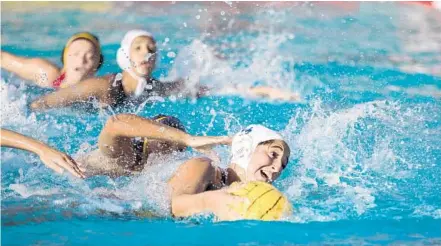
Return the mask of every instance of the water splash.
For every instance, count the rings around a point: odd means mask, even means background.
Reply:
[[[418,175],[428,170],[434,171],[429,156],[436,157],[436,153],[430,152],[433,148],[438,149],[431,134],[435,134],[440,138],[440,132],[432,131],[428,134],[426,125],[415,123],[430,120],[430,111],[426,105],[404,106],[398,102],[377,101],[355,105],[347,109],[336,111],[331,111],[325,108],[321,100],[311,103],[311,111],[299,112],[291,120],[285,132],[295,148],[295,158],[299,162],[289,171],[293,174],[283,182],[283,187],[290,196],[300,213],[295,216],[294,220],[298,221],[321,220],[338,220],[362,216],[371,212],[377,206],[389,198],[395,200],[399,197],[407,197],[406,200],[399,199],[396,203],[406,206],[412,207],[416,199],[412,199],[413,193],[408,191],[410,183],[414,183]],[[411,153],[407,150],[416,144],[420,144],[421,152]],[[417,202],[432,204],[434,202],[428,197]],[[439,177],[432,177],[431,182],[439,182]],[[299,120],[305,122],[303,126],[298,125]]]
[[[189,88],[193,87],[199,83],[209,86],[216,95],[238,94],[249,98],[248,88],[258,85],[267,85],[284,90],[306,92],[310,93],[312,88],[316,84],[298,82],[294,71],[295,59],[292,57],[281,56],[279,50],[280,46],[288,39],[286,34],[277,35],[261,34],[251,45],[251,52],[248,59],[241,61],[243,65],[234,65],[240,62],[233,59],[227,60],[219,57],[213,47],[199,40],[194,40],[189,46],[182,48],[173,63],[174,64],[166,80],[174,80],[180,78],[185,79]]]

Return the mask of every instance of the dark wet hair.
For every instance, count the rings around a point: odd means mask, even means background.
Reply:
[[[172,116],[161,114],[155,116],[151,119],[162,124],[178,129],[184,132],[186,132],[185,126],[182,123],[178,118]]]
[[[159,123],[175,128],[180,130],[184,132],[186,132],[185,126],[182,123],[178,118],[172,116],[161,114],[155,116],[151,119]],[[181,152],[185,150],[186,148],[187,147],[185,147],[179,148],[180,153]]]

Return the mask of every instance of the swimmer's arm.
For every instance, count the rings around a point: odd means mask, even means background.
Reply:
[[[107,78],[94,78],[85,80],[77,84],[64,88],[58,90],[47,95],[41,97],[32,102],[30,106],[32,110],[43,110],[51,108],[56,108],[68,106],[74,103],[79,102],[86,102],[93,98],[98,100],[99,102],[107,104],[111,104],[111,101],[109,89],[109,82]]]
[[[187,217],[203,213],[212,213],[218,215],[215,208],[217,204],[221,199],[217,196],[220,191],[217,190],[213,191],[207,191],[199,193],[193,194],[184,194],[176,195],[172,197],[172,215],[175,217]],[[197,189],[199,187],[194,187]]]
[[[52,87],[52,83],[59,75],[60,71],[58,67],[44,59],[36,58],[27,58],[13,55],[7,52],[1,51],[1,68],[13,73],[24,79],[33,81],[38,85],[44,87]]]
[[[6,129],[2,129],[0,130],[1,134],[1,146],[3,147],[7,147],[19,149],[29,151],[40,155],[41,149],[44,145],[42,142],[36,141],[36,140],[18,133]]]
[[[1,137],[0,145],[3,147],[7,147],[19,149],[29,151],[38,155],[43,163],[48,167],[61,174],[65,169],[77,177],[85,177],[81,170],[78,167],[74,160],[69,156],[52,148],[49,146],[37,140],[30,137],[25,136],[16,132],[5,129],[0,129],[0,133]]]
[[[191,88],[186,88],[186,84],[184,79],[178,79],[178,80],[170,82],[163,83],[159,82],[160,86],[160,94],[163,96],[179,95],[180,94],[184,97],[197,97],[197,98],[211,94],[210,93],[209,88],[205,86],[201,85],[196,85],[194,89],[192,91]]]
[[[290,91],[283,91],[277,88],[272,87],[268,86],[255,86],[257,87],[253,87],[249,88],[248,93],[249,94],[253,96],[257,96],[266,97],[272,99],[282,100],[293,101],[300,101],[301,99],[299,94],[298,93],[294,93]]]
[[[159,93],[162,96],[167,96],[176,95],[181,92],[182,89],[184,89],[184,81],[182,80],[175,80],[177,81],[161,82],[158,81]]]
[[[205,192],[209,183],[214,180],[215,170],[208,158],[194,158],[181,165],[174,175],[168,183],[171,189],[171,207],[173,216],[180,217],[185,217],[204,212],[214,212],[212,208],[215,201],[211,197],[213,193],[212,191]]]
[[[169,141],[180,145],[192,147],[198,150],[201,149],[206,149],[215,145],[226,144],[231,144],[231,138],[224,136],[215,137],[207,136],[193,136],[178,129],[161,124],[152,120],[148,119],[132,114],[121,114],[111,117],[106,123],[99,137],[99,147],[102,152],[113,157],[119,156],[124,153],[131,138],[139,137],[143,137],[156,140]]]
[[[103,129],[100,134],[98,144],[101,151],[106,155],[110,157],[117,157],[129,152],[126,148],[132,148],[131,142],[131,138],[140,137],[145,137],[151,139],[170,141],[186,146],[191,136],[184,132],[175,128],[163,125],[151,120],[132,114],[120,114],[108,119]]]
[[[171,189],[171,207],[173,216],[180,217],[185,217],[203,213],[214,213],[218,218],[223,219],[238,218],[238,214],[230,209],[230,206],[234,206],[235,204],[244,202],[244,198],[231,195],[225,190],[206,191],[209,184],[215,183],[215,176],[216,172],[214,167],[211,163],[211,160],[207,158],[194,158],[181,165],[174,175],[168,183]]]

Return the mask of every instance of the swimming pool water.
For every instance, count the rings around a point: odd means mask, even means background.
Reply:
[[[147,117],[162,113],[174,115],[182,120],[190,133],[212,135],[233,134],[242,127],[255,122],[283,132],[293,150],[289,166],[275,185],[288,196],[295,209],[293,216],[282,222],[266,222],[246,221],[215,223],[211,217],[199,217],[178,221],[170,219],[165,193],[165,181],[185,158],[198,155],[192,152],[170,157],[154,157],[156,165],[148,167],[140,176],[112,179],[103,176],[82,180],[55,174],[41,164],[36,156],[3,147],[1,155],[2,181],[2,245],[119,245],[123,244],[148,245],[291,245],[295,244],[328,245],[369,245],[373,244],[422,245],[441,245],[441,78],[435,68],[441,64],[440,12],[415,5],[395,3],[348,3],[344,5],[293,3],[282,6],[277,3],[169,3],[114,3],[110,11],[104,12],[69,10],[14,12],[2,6],[2,49],[21,55],[46,57],[59,65],[59,52],[68,36],[78,31],[92,31],[101,38],[106,64],[99,74],[118,71],[115,56],[120,40],[126,31],[133,28],[146,28],[156,35],[160,56],[155,76],[162,78],[184,76],[216,88],[214,95],[196,100],[186,99],[167,99],[143,106],[115,109],[115,112],[131,112]],[[26,107],[28,102],[49,90],[37,88],[2,70],[1,87],[1,126],[41,139],[77,158],[96,147],[96,139],[106,119],[114,113],[108,110],[86,112],[64,109],[35,114]],[[300,92],[303,102],[277,102],[229,94],[221,88],[231,84],[242,85],[264,84]],[[219,147],[223,167],[228,163],[228,148]],[[149,216],[152,210],[159,218]]]

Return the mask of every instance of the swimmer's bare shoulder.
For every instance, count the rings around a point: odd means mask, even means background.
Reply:
[[[207,210],[213,200],[211,198],[210,194],[206,192],[208,187],[213,181],[215,178],[215,168],[212,164],[211,160],[207,158],[193,158],[181,165],[175,173],[173,177],[169,180],[168,184],[171,189],[171,211],[174,216],[183,217],[190,216]]]
[[[208,187],[219,182],[218,178],[220,169],[212,164],[212,160],[205,158],[193,158],[182,165],[169,182],[169,186],[171,189],[171,211],[174,217],[186,217],[202,213],[212,213],[219,217],[225,218],[231,214],[230,204],[243,203],[244,199],[230,194],[224,189],[218,189],[212,190]]]
[[[50,62],[44,59],[38,58],[31,58],[28,63],[31,64],[28,68],[29,69],[33,69],[36,73],[34,76],[33,80],[39,85],[43,87],[52,87],[52,82],[57,79],[60,74],[60,70],[57,66]]]
[[[194,194],[206,191],[208,186],[215,181],[216,173],[216,168],[212,163],[211,159],[204,157],[200,157],[196,158],[193,158],[187,161],[180,166],[175,173],[173,177],[169,180],[169,184],[172,188],[172,196],[183,194]],[[182,184],[186,184],[185,186]]]

